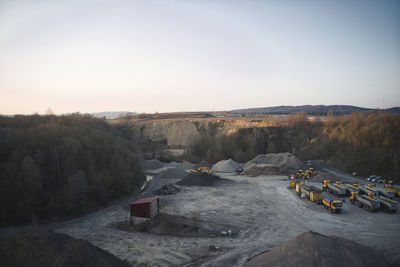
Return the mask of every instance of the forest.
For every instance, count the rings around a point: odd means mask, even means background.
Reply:
[[[125,133],[114,126],[109,125],[104,119],[96,119],[88,115],[73,114],[66,116],[57,116],[53,115],[41,116],[37,115],[27,116],[0,116],[0,201],[3,205],[0,211],[0,224],[23,223],[46,220],[78,215],[95,209],[112,200],[137,190],[144,183],[144,176],[141,169],[141,156],[140,149],[134,140]]]
[[[290,116],[287,120],[281,121],[279,127],[273,127],[242,129],[232,135],[222,135],[211,132],[203,135],[200,139],[193,142],[184,158],[194,161],[204,158],[210,162],[214,162],[224,159],[231,158],[240,162],[246,162],[259,154],[268,153],[289,152],[294,154],[303,160],[314,159],[323,159],[346,171],[352,172],[356,171],[361,175],[365,176],[373,174],[384,176],[399,181],[400,173],[399,165],[400,153],[400,115],[373,111],[369,112],[354,113],[344,116],[333,116],[331,113],[325,121],[309,121],[305,113],[298,113]]]

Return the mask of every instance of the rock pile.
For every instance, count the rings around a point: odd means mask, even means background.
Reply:
[[[253,176],[266,175],[289,175],[295,172],[299,169],[303,169],[303,164],[298,158],[293,155],[289,153],[279,153],[275,154],[263,154],[259,155],[245,164],[243,171],[245,175]]]
[[[217,181],[221,181],[224,180],[220,178],[220,177],[203,172],[199,172],[201,173],[190,173],[180,181],[176,184],[186,186],[210,186],[214,185]]]
[[[170,183],[168,183],[165,185],[157,191],[157,194],[160,195],[172,195],[178,193],[180,191],[179,187]]]
[[[223,160],[218,162],[212,166],[211,170],[214,172],[228,173],[237,172],[241,169],[241,164],[238,163],[231,159],[227,159],[229,160]]]
[[[385,261],[383,256],[378,253],[371,248],[356,243],[346,239],[334,236],[325,236],[321,234],[313,232],[306,232],[283,244],[279,245],[268,251],[250,260],[244,267],[277,266],[290,266],[303,267],[313,266],[336,267],[336,266],[347,267],[360,266],[358,267],[389,266]]]
[[[50,231],[39,229],[27,230],[13,235],[5,239],[0,239],[0,266],[52,266],[69,267],[78,266],[99,267],[114,266],[129,267],[131,265],[100,248],[96,247],[87,241],[73,238],[67,235]]]

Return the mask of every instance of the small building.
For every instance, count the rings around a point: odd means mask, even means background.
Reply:
[[[159,196],[154,196],[154,197],[139,199],[130,204],[130,223],[135,225],[143,222],[153,218],[154,217],[159,214]]]

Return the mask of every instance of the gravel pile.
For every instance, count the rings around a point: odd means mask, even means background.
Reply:
[[[275,154],[263,154],[259,155],[250,161],[246,163],[243,169],[245,175],[253,176],[266,175],[289,175],[295,172],[299,169],[303,169],[304,167],[303,163],[299,159],[293,155],[289,153],[279,153]]]
[[[156,178],[165,179],[181,179],[185,177],[188,173],[182,168],[177,167],[175,168],[167,169],[167,170],[157,175]]]
[[[238,163],[231,159],[227,159],[229,160],[224,160],[220,161],[213,165],[211,169],[213,173],[214,172],[229,173],[230,173],[239,171],[241,168],[241,164]]]
[[[385,261],[383,256],[378,253],[371,248],[356,243],[346,239],[334,236],[326,236],[313,232],[306,232],[285,243],[275,247],[269,251],[257,256],[246,263],[245,267],[274,266],[291,266],[302,267],[315,266],[334,267],[339,266],[344,267],[357,266],[362,267],[385,266],[389,266]]]
[[[100,267],[113,266],[130,267],[128,263],[119,259],[113,255],[100,248],[96,247],[87,241],[70,237],[70,236],[45,230],[38,229],[36,230],[27,230],[16,234],[5,239],[0,240],[0,266],[53,266],[68,267],[77,266]]]
[[[195,166],[196,165],[188,161],[184,161],[179,165],[178,164],[177,168],[185,169],[186,170],[193,169]]]
[[[169,183],[165,185],[156,192],[157,195],[172,195],[178,193],[180,191],[179,187],[170,183]]]
[[[208,162],[204,160],[201,161],[195,165],[195,168],[204,167],[206,167],[211,168],[212,166],[213,165]]]
[[[165,163],[162,162],[156,159],[150,159],[152,160],[147,160],[143,161],[142,165],[143,169],[148,170],[161,169],[159,168],[165,167]]]
[[[217,176],[202,172],[198,173],[190,173],[180,181],[176,184],[186,186],[210,186],[214,185],[217,181],[220,181],[225,180]]]

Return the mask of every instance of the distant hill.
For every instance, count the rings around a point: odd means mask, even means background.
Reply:
[[[377,110],[376,109],[345,105],[303,105],[301,106],[279,106],[271,107],[253,108],[232,110],[228,112],[238,114],[236,113],[251,114],[288,114],[292,113],[305,112],[310,115],[326,115],[331,112],[336,115],[344,115],[349,114],[353,112],[362,112],[366,111]],[[400,113],[400,107],[394,107],[387,109],[380,109],[381,111],[385,111],[393,113]]]
[[[100,118],[106,117],[104,118],[108,119],[114,119],[119,118],[119,117],[128,115],[130,116],[138,114],[139,113],[134,112],[124,111],[114,111],[110,112],[103,112],[89,113],[95,117]]]

